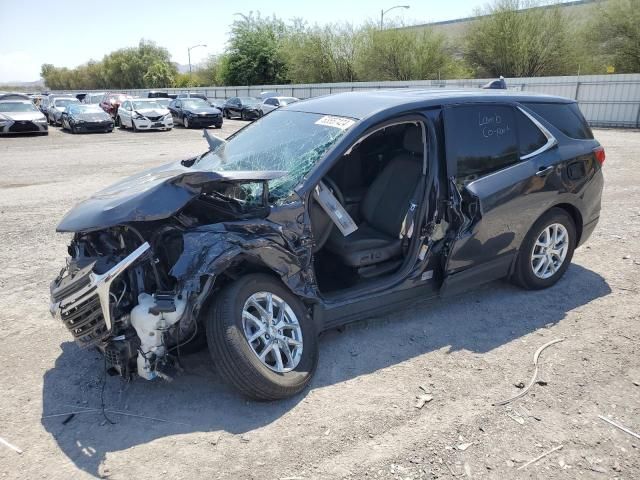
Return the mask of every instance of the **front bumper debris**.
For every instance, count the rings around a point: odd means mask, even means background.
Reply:
[[[146,242],[104,274],[97,274],[93,272],[93,264],[89,265],[72,275],[67,275],[54,281],[51,285],[51,298],[50,311],[52,315],[61,319],[81,348],[86,348],[98,344],[108,336],[112,326],[109,303],[109,295],[111,283],[125,270],[149,250],[151,246]]]

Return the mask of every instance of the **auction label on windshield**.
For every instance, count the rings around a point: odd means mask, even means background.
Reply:
[[[355,122],[355,121],[349,118],[334,116],[324,116],[314,123],[320,125],[332,127],[342,129],[340,130],[345,130],[351,127]]]

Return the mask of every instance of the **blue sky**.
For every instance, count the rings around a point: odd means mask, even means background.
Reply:
[[[401,19],[409,23],[422,23],[459,18],[473,14],[474,9],[485,4],[486,0],[359,0],[272,0],[268,2],[253,0],[220,1],[216,0],[167,1],[163,0],[111,0],[107,2],[88,2],[84,0],[32,0],[26,3],[16,0],[0,0],[0,82],[38,80],[41,63],[51,63],[57,66],[74,67],[91,59],[99,60],[106,54],[119,48],[136,45],[141,38],[151,40],[169,49],[175,62],[187,64],[187,47],[201,43],[207,44],[207,48],[198,48],[192,51],[192,63],[197,63],[208,55],[223,52],[235,12],[246,13],[260,11],[262,15],[275,15],[285,20],[295,17],[303,18],[310,23],[322,24],[340,22],[362,23],[368,20],[379,21],[380,11],[398,4],[410,5],[410,9],[397,9],[387,15],[389,19]]]

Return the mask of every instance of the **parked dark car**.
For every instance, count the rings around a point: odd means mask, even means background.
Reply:
[[[255,120],[261,116],[261,104],[262,100],[254,97],[232,97],[226,101],[223,107],[223,113],[226,119],[230,119],[237,116],[243,120]]]
[[[568,269],[575,248],[587,241],[599,220],[605,152],[596,140],[574,101],[558,97],[477,89],[464,91],[420,90],[345,93],[298,102],[270,113],[225,141],[205,133],[210,151],[195,157],[156,168],[126,179],[81,203],[64,217],[56,230],[74,233],[66,266],[51,286],[51,311],[60,316],[80,347],[95,346],[104,353],[108,368],[128,378],[133,372],[146,379],[169,376],[173,350],[204,333],[218,373],[247,396],[259,399],[277,399],[296,394],[308,384],[318,361],[317,333],[359,319],[400,309],[411,300],[450,295],[479,284],[506,277],[527,290],[552,287]]]
[[[170,98],[168,93],[163,91],[149,91],[147,95],[147,98]]]
[[[103,98],[99,103],[100,107],[114,119],[116,118],[118,109],[121,104],[127,99],[132,97],[128,95],[123,93],[106,93]]]
[[[174,123],[181,124],[186,128],[214,126],[216,128],[221,128],[223,123],[221,111],[210,106],[209,103],[199,98],[180,98],[174,100],[169,104],[168,108],[172,115]]]
[[[114,127],[114,122],[110,115],[103,111],[99,105],[91,104],[72,104],[67,107],[66,111],[62,113],[61,122],[62,128],[68,130],[72,133],[93,132],[112,132]]]

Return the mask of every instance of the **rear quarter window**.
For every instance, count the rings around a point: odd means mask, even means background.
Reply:
[[[576,103],[565,104],[559,103],[526,103],[525,106],[542,117],[568,137],[575,139],[594,139],[593,134],[588,124],[584,118]]]
[[[516,122],[518,130],[519,144],[519,152],[521,157],[528,155],[543,147],[547,143],[547,139],[540,129],[524,114],[520,110],[516,109]]]

